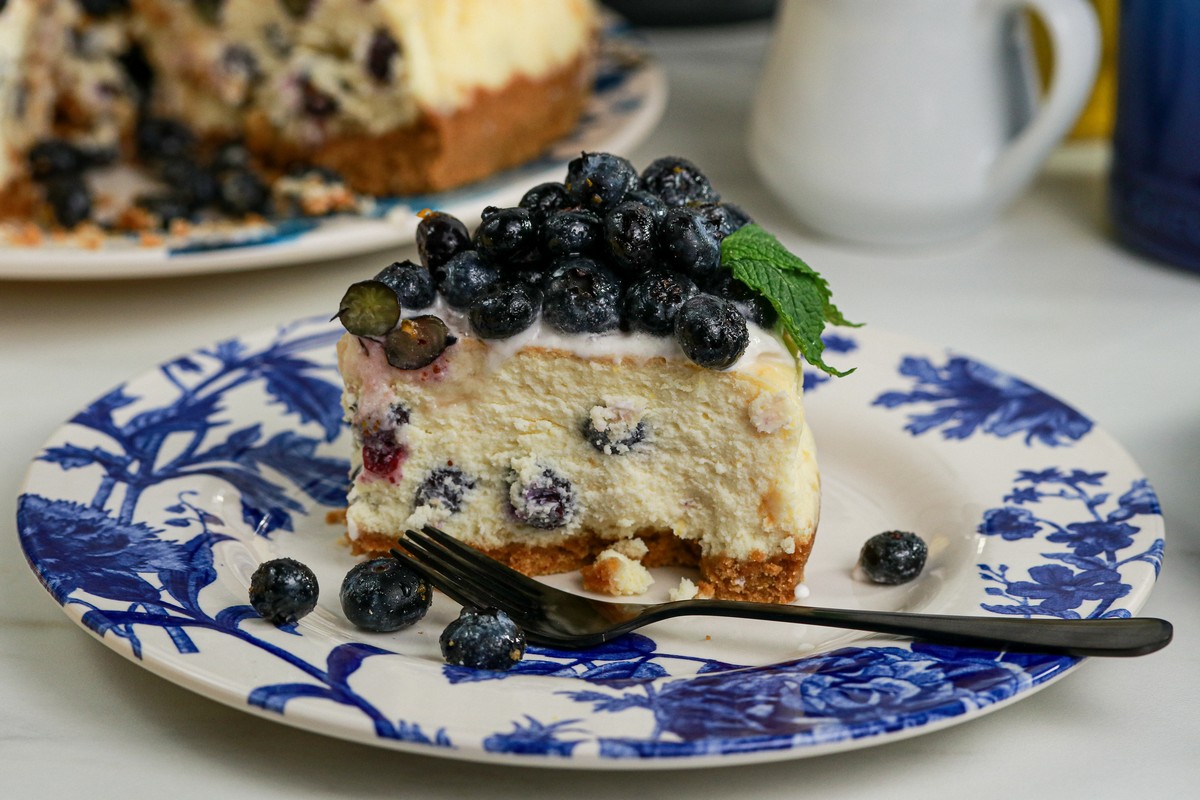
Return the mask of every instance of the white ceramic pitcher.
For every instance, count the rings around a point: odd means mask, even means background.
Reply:
[[[834,237],[882,245],[931,243],[964,235],[984,227],[1028,185],[1049,153],[1066,133],[1089,95],[1098,62],[1099,34],[1095,13],[1085,0],[782,0],[771,50],[752,110],[749,140],[751,162],[770,188],[805,224]],[[1013,57],[1029,58],[1029,48],[1013,48],[1013,16],[1022,9],[1030,9],[1043,19],[1053,44],[1053,76],[1044,100],[1028,120],[1013,99]]]

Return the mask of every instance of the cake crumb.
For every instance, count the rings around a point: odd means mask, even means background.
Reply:
[[[639,538],[631,538],[614,541],[607,549],[621,554],[633,560],[640,562],[648,553],[649,549],[645,541]]]
[[[712,584],[705,582],[698,584],[686,577],[682,577],[678,586],[670,590],[668,596],[671,601],[678,601],[696,599],[704,600],[714,598],[714,588]]]
[[[599,554],[592,565],[583,567],[580,571],[584,588],[590,591],[616,596],[638,595],[643,593],[653,584],[653,578],[649,571],[639,562],[614,549],[606,549]]]

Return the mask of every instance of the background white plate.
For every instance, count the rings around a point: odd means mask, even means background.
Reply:
[[[605,52],[593,95],[577,129],[538,159],[470,186],[447,192],[382,200],[375,216],[342,215],[323,219],[308,218],[286,221],[275,226],[244,227],[230,235],[150,247],[132,240],[115,239],[95,250],[50,242],[34,247],[0,246],[0,279],[89,280],[214,273],[306,263],[410,244],[415,239],[416,213],[425,208],[443,210],[473,224],[485,206],[514,206],[528,188],[542,182],[563,180],[567,162],[583,151],[627,152],[643,140],[660,120],[666,104],[667,86],[664,72],[625,30],[614,24],[605,42]]]
[[[666,622],[594,650],[572,653],[533,648],[511,673],[478,672],[443,665],[436,640],[458,608],[439,594],[429,615],[414,627],[394,634],[359,633],[341,616],[336,589],[353,562],[324,516],[342,503],[349,445],[342,423],[333,345],[341,330],[325,322],[309,320],[219,343],[168,362],[92,402],[52,436],[31,467],[17,507],[21,543],[35,573],[72,619],[138,664],[204,696],[308,730],[386,747],[479,761],[618,769],[730,764],[791,758],[872,745],[962,722],[1030,694],[1077,667],[1078,659],[931,646],[888,637],[795,625],[697,618]],[[1130,616],[1144,604],[1161,566],[1164,529],[1155,493],[1125,451],[1087,418],[1036,387],[963,356],[869,328],[826,336],[828,359],[859,370],[843,380],[807,374],[807,411],[821,447],[825,510],[806,576],[816,605],[973,614],[1068,617]],[[286,631],[259,620],[247,605],[248,578],[259,562],[284,553],[312,565],[324,590],[317,610]],[[920,578],[896,588],[864,583],[851,575],[858,548],[868,536],[893,527],[918,531],[930,545],[930,561]],[[661,570],[655,590],[660,597],[681,571]],[[563,575],[554,580],[574,587],[578,576]]]

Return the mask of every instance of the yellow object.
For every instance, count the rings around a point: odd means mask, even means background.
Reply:
[[[1101,29],[1101,59],[1092,93],[1068,137],[1072,139],[1106,138],[1111,135],[1114,121],[1116,89],[1116,60],[1118,9],[1119,0],[1090,0],[1096,11]],[[1030,14],[1033,44],[1043,87],[1047,85],[1053,62],[1053,56],[1048,35],[1040,19]]]

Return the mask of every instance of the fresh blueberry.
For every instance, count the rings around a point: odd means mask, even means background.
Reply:
[[[448,304],[455,309],[464,310],[488,288],[497,282],[500,277],[499,269],[485,262],[477,251],[471,250],[463,250],[452,257],[443,265],[438,281],[438,288]]]
[[[546,182],[533,187],[524,194],[519,202],[520,207],[528,209],[536,221],[556,211],[563,210],[574,205],[563,183],[553,182]]]
[[[659,251],[664,262],[671,268],[684,272],[699,282],[707,280],[720,266],[720,243],[698,212],[690,207],[671,208],[659,228]]]
[[[191,158],[196,147],[196,140],[194,135],[186,125],[174,119],[154,117],[147,117],[139,120],[135,130],[135,139],[138,156],[144,161],[151,163],[173,159]]]
[[[658,336],[668,336],[673,333],[676,315],[684,303],[699,291],[693,280],[680,273],[656,270],[642,275],[627,287],[622,305],[622,328],[631,331],[642,331]]]
[[[524,633],[503,611],[496,609],[463,608],[458,618],[447,626],[440,637],[440,649],[446,662],[453,665],[490,670],[507,670],[520,661],[524,654],[526,644]]]
[[[476,251],[489,263],[500,266],[529,262],[537,254],[538,236],[529,210],[520,207],[494,209],[485,214],[476,230],[473,241]]]
[[[345,576],[339,594],[342,610],[348,621],[360,629],[376,632],[392,632],[412,625],[425,616],[432,602],[433,591],[426,580],[396,558],[382,557],[355,565]]]
[[[743,316],[760,327],[768,329],[773,327],[778,318],[778,314],[767,298],[735,278],[731,270],[719,269],[703,287],[704,291],[732,302]]]
[[[88,187],[80,175],[57,175],[45,181],[45,197],[58,224],[68,230],[89,219],[92,209],[92,196]]]
[[[564,333],[598,333],[614,329],[619,325],[621,285],[611,271],[594,260],[584,257],[572,257],[559,262],[547,279],[543,304],[543,317],[552,328]]]
[[[585,153],[569,162],[565,185],[570,196],[578,205],[602,215],[623,201],[628,193],[638,188],[638,175],[631,163],[626,159],[607,153]]]
[[[253,171],[242,169],[232,169],[222,172],[217,178],[217,206],[225,213],[234,217],[241,217],[252,214],[269,214],[271,202],[270,189]]]
[[[400,317],[401,309],[400,301],[395,291],[387,284],[380,280],[376,279],[353,283],[345,292],[340,302],[337,317],[349,333],[359,336],[383,336],[393,329]]]
[[[77,175],[84,169],[86,160],[80,149],[62,139],[45,139],[35,144],[28,152],[27,156],[31,174],[35,181],[44,181],[60,175]]]
[[[471,248],[471,237],[465,225],[454,216],[442,212],[432,211],[423,213],[416,229],[416,242],[421,262],[437,276],[442,268],[454,255]]]
[[[442,319],[432,315],[424,315],[401,320],[399,324],[384,337],[384,351],[386,359],[393,368],[404,370],[414,370],[423,368],[434,362],[442,353],[457,341]]]
[[[319,588],[316,576],[307,566],[291,558],[278,558],[261,563],[251,576],[249,591],[250,604],[258,614],[276,626],[291,624],[311,612],[317,604]]]
[[[865,542],[860,552],[858,563],[865,575],[873,582],[890,585],[905,583],[915,578],[924,568],[928,551],[926,543],[914,533],[894,530],[876,534]]]
[[[605,239],[612,258],[618,265],[635,274],[653,266],[657,260],[657,227],[653,210],[638,201],[625,200],[607,213],[605,220]]]
[[[720,241],[730,234],[753,221],[751,217],[740,207],[731,203],[720,202],[716,203],[706,203],[693,206],[700,215],[709,229],[716,237]]]
[[[603,220],[593,212],[581,209],[560,211],[549,213],[545,218],[541,228],[541,240],[543,251],[552,258],[586,254],[596,250],[603,239]]]
[[[526,482],[515,476],[511,484],[509,498],[513,512],[517,519],[531,527],[548,530],[562,527],[570,523],[577,513],[577,503],[575,491],[571,481],[547,467]]]
[[[395,429],[390,427],[380,427],[364,432],[361,452],[364,469],[376,475],[385,476],[391,475],[400,466],[407,454],[406,448],[397,441]]]
[[[656,225],[661,223],[665,217],[669,209],[662,199],[655,195],[642,189],[638,189],[628,193],[625,201],[634,201],[640,203],[648,208],[651,212],[654,218]]]
[[[621,455],[629,452],[633,446],[644,440],[647,434],[645,423],[639,420],[633,427],[626,426],[619,428],[612,426],[607,427],[602,431],[597,429],[593,420],[589,415],[581,427],[581,432],[584,438],[598,451],[608,455]]]
[[[504,281],[493,285],[478,295],[469,308],[468,317],[473,331],[480,337],[486,339],[503,339],[508,338],[528,328],[536,318],[538,311],[538,297],[525,283]]]
[[[178,196],[186,201],[190,210],[195,211],[211,206],[215,203],[218,195],[218,182],[214,174],[194,161],[186,158],[174,158],[165,161],[160,165],[159,174],[163,182]]]
[[[713,189],[708,179],[694,163],[682,157],[667,156],[655,160],[643,170],[640,179],[640,187],[661,199],[668,207],[677,207],[693,203],[710,203],[719,201],[719,196]]]
[[[720,370],[733,366],[749,344],[749,335],[746,320],[730,302],[708,294],[698,294],[686,301],[680,308],[675,319],[675,332],[676,338],[684,352],[692,361],[703,367]]]
[[[375,276],[375,280],[385,284],[395,292],[402,307],[409,309],[421,309],[432,305],[436,298],[436,288],[431,274],[427,268],[408,260],[391,264]]]
[[[392,78],[394,58],[400,53],[400,48],[395,39],[384,28],[377,28],[373,35],[366,54],[366,71],[377,81],[381,83],[389,83]]]
[[[414,507],[436,506],[452,514],[461,511],[464,495],[476,487],[476,480],[457,467],[443,467],[432,470],[418,487],[414,501]]]

